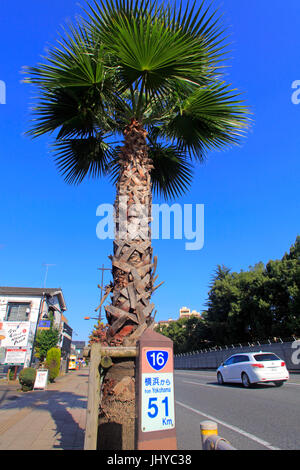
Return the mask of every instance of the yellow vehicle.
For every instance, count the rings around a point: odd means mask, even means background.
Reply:
[[[71,370],[76,370],[76,355],[70,355],[69,362],[69,364],[68,369]]]

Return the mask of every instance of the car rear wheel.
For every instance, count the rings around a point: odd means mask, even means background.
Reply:
[[[275,386],[278,387],[282,386],[284,383],[284,381],[274,381]]]
[[[245,388],[249,388],[251,387],[251,383],[249,378],[247,374],[244,372],[243,372],[241,377],[242,379],[242,383]]]
[[[224,380],[222,375],[219,371],[217,374],[217,376],[218,384],[221,385],[225,384],[224,383]]]

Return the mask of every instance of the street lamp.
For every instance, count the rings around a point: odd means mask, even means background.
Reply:
[[[99,320],[99,317],[91,317],[88,316],[84,317],[84,320],[88,320],[92,319]]]

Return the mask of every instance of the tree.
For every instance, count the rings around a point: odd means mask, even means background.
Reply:
[[[44,361],[47,355],[47,353],[51,348],[55,348],[57,346],[59,339],[59,331],[56,329],[51,327],[49,330],[39,330],[37,333],[34,347],[35,347],[36,352],[35,354],[40,360],[42,362]]]
[[[300,307],[300,239],[298,236],[295,244],[291,246],[289,253],[284,255],[281,260],[272,260],[267,263],[266,268],[266,273],[268,281],[266,288],[266,297],[272,311],[272,335],[275,336],[287,337],[293,335],[300,336],[300,319],[299,315]]]
[[[61,351],[60,349],[56,347],[52,347],[52,348],[48,350],[46,360],[46,366],[49,370],[49,378],[50,382],[54,382],[56,377],[59,375],[60,369]]]
[[[106,344],[134,345],[144,329],[153,326],[151,295],[154,289],[156,260],[153,256],[150,227],[152,191],[170,199],[180,196],[191,184],[194,164],[203,161],[208,151],[238,143],[248,124],[248,112],[237,92],[224,82],[224,61],[227,51],[222,24],[216,13],[202,4],[198,9],[195,4],[173,9],[169,6],[158,5],[154,0],[114,0],[107,5],[100,1],[89,5],[75,25],[62,34],[56,46],[49,49],[45,62],[28,68],[26,81],[38,87],[39,97],[30,134],[35,137],[48,133],[55,133],[54,147],[58,168],[68,183],[79,183],[87,176],[95,177],[109,175],[116,186],[115,213],[115,237],[112,264],[113,281],[108,290],[112,295],[112,303],[106,307],[108,324]]]
[[[298,336],[300,332],[300,320],[299,316],[300,300],[300,261],[299,254],[300,240],[298,236],[295,243],[291,247],[289,253],[285,254],[281,260],[271,260],[265,265],[261,262],[245,271],[231,273],[227,268],[218,266],[212,281],[208,295],[207,310],[203,317],[207,327],[207,338],[217,344],[227,344],[241,342],[246,342],[250,340],[261,340],[271,337],[283,337]]]
[[[185,318],[178,319],[180,320],[169,322],[169,325],[164,325],[156,328],[156,331],[171,339],[173,342],[174,353],[177,354],[185,352],[186,336],[186,327],[187,319]]]

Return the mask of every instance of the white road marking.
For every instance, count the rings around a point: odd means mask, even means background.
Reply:
[[[198,374],[199,377],[215,377],[216,379],[216,373],[212,374],[214,373],[208,374],[204,374],[200,373],[202,374]],[[187,375],[191,376],[190,375],[195,377],[196,375],[195,373],[190,373],[186,372],[179,374],[175,372],[175,375],[179,375],[177,376],[183,375]]]
[[[176,374],[179,378],[181,374],[182,375],[187,375],[195,377],[197,377],[196,374],[196,372],[200,372],[200,374],[198,376],[199,378],[204,377],[209,377],[216,378],[217,381],[217,379],[216,374],[202,374],[201,371],[196,371],[193,373],[185,372],[181,372],[175,371],[175,376]],[[291,381],[286,381],[285,386],[288,385],[293,385],[300,386],[300,383],[290,382]]]
[[[205,384],[199,382],[185,381],[181,381],[184,383],[193,384],[207,387],[220,388],[220,386],[219,385]]]
[[[178,401],[175,403],[199,415],[206,417],[206,418],[219,424],[222,426],[226,427],[231,430],[244,436],[247,438],[252,440],[269,449],[270,450],[281,450],[278,448],[273,446],[268,442],[261,439],[256,436],[241,429],[235,426],[229,424],[213,416],[207,414],[201,411],[195,409]]]

